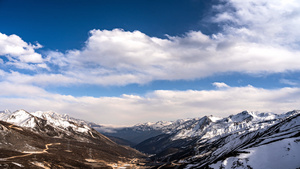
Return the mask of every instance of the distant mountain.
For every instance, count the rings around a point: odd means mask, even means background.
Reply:
[[[109,136],[121,138],[129,141],[135,144],[136,145],[150,138],[166,133],[170,133],[177,129],[178,128],[182,127],[182,125],[190,125],[188,124],[193,122],[191,121],[195,121],[199,120],[199,118],[195,118],[193,119],[182,119],[175,121],[171,122],[167,121],[159,121],[154,123],[152,122],[143,123],[139,124],[129,127],[111,127],[102,125],[102,126],[99,125],[96,129],[103,134],[109,137]]]
[[[137,126],[121,128],[117,128],[104,126],[98,127],[97,130],[98,131],[102,133],[108,137],[115,137],[127,140],[133,144],[131,145],[136,145],[141,142],[145,140],[161,134],[162,134],[161,128],[157,130],[152,128],[152,126],[147,126],[137,125]]]
[[[127,146],[134,147],[135,144],[127,140],[120,138],[111,136],[107,136],[108,138],[118,144]]]
[[[133,136],[135,132],[142,136],[145,133],[157,132],[158,134],[135,145],[135,148],[145,153],[152,154],[152,160],[162,164],[161,168],[173,168],[177,167],[190,168],[292,168],[300,167],[300,133],[300,111],[293,111],[279,115],[271,113],[264,113],[244,111],[244,112],[224,118],[209,116],[198,118],[179,120],[171,122],[145,123],[125,128],[111,129],[112,134],[119,137],[125,136],[127,132]]]
[[[112,141],[108,138],[85,124],[85,122],[77,123],[81,120],[75,120],[65,115],[61,115],[53,112],[38,112],[30,113],[24,110],[20,110],[13,112],[7,110],[0,112],[0,168],[4,166],[10,166],[7,168],[41,168],[99,168],[108,168],[119,163],[123,162],[123,164],[134,165],[129,162],[144,157],[144,155],[136,150],[129,147],[121,146]]]

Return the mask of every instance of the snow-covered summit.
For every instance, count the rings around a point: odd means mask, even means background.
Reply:
[[[6,110],[0,113],[0,120],[15,124],[16,125],[24,127],[34,127],[35,124],[33,116],[34,118],[34,116],[24,110],[19,110],[13,113],[8,110]]]
[[[2,115],[11,113],[10,110],[7,109],[3,111],[0,111],[0,118],[1,116]]]
[[[300,112],[296,110],[283,114],[276,114],[268,112],[246,111],[241,112],[237,114],[231,115],[227,117],[216,117],[211,115],[209,116],[200,117],[184,119],[180,119],[173,121],[166,121],[150,122],[138,124],[130,127],[121,127],[117,128],[107,127],[98,127],[99,131],[109,136],[119,137],[128,140],[132,142],[139,143],[145,140],[159,135],[164,134],[172,135],[172,140],[177,140],[195,137],[200,137],[207,140],[211,139],[212,140],[216,139],[230,133],[252,131],[259,129],[264,128],[279,122],[283,119],[298,113]]]
[[[212,116],[206,116],[198,118],[183,120],[177,125],[172,124],[166,127],[175,127],[170,132],[164,133],[143,141],[135,146],[139,150],[147,153],[154,154],[153,158],[157,160],[168,162],[168,159],[174,160],[169,168],[176,167],[176,165],[182,165],[182,168],[264,168],[292,168],[299,167],[300,147],[299,142],[300,138],[299,134],[300,130],[300,111],[296,110],[283,114],[266,113],[245,111],[240,113],[223,118],[215,118]],[[264,161],[265,156],[273,157]],[[256,167],[261,165],[269,167]],[[276,163],[281,165],[275,165]],[[263,151],[268,150],[268,152]]]
[[[159,121],[157,122],[151,122],[141,123],[137,124],[132,127],[134,131],[135,130],[140,131],[154,130],[161,129],[172,124],[172,122],[166,121]]]
[[[192,127],[200,120],[206,119],[212,122],[215,122],[223,118],[216,117],[211,115],[212,116],[205,116],[202,118],[197,117],[197,118],[180,119],[173,121],[164,121],[152,122],[140,123],[135,125],[131,127],[127,127],[127,128],[131,128],[136,131],[149,131],[154,130],[161,131],[164,133],[168,133],[173,132],[179,129],[184,128],[190,128]]]
[[[233,121],[234,122],[251,121],[263,121],[272,120],[278,117],[278,115],[273,113],[265,113],[249,111],[244,111],[240,113],[237,113],[239,114],[229,116],[229,119]]]
[[[260,129],[265,128],[276,123],[278,123],[282,120],[292,115],[299,114],[300,111],[294,111],[279,115],[272,113],[253,112],[249,111],[244,111],[235,115],[231,115],[228,117],[221,119],[212,121],[212,120],[206,123],[202,123],[199,121],[197,125],[193,128],[182,127],[180,130],[174,131],[175,133],[173,140],[189,138],[190,137],[197,137],[201,136],[202,139],[214,140],[214,136],[218,138],[224,135],[237,132],[241,133],[249,131],[252,131]],[[204,118],[209,118],[205,116]]]
[[[83,137],[95,137],[95,130],[88,126],[95,123],[90,123],[83,120],[76,119],[68,116],[69,115],[62,115],[55,112],[49,111],[44,112],[40,111],[30,113],[24,110],[18,110],[14,112],[10,112],[9,110],[5,110],[0,112],[0,120],[22,127],[30,128],[32,131],[44,133],[50,136],[60,137],[64,137],[73,138],[79,140],[86,139]]]
[[[251,128],[255,129],[264,127],[270,125],[274,121],[286,116],[288,115],[279,115],[272,113],[267,113],[248,111],[243,111],[243,112],[223,118],[219,117],[211,116],[213,115],[208,116],[185,119],[179,119],[175,121],[166,121],[150,122],[138,124],[131,127],[121,128],[110,128],[111,133],[106,133],[109,135],[111,134],[115,136],[119,136],[117,134],[120,130],[123,133],[132,131],[141,133],[144,132],[156,132],[156,135],[163,134],[173,134],[173,140],[183,139],[191,137],[197,137],[201,136],[208,139],[228,133],[246,129]]]

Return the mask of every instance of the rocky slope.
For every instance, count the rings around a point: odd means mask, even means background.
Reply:
[[[128,163],[128,165],[134,165],[129,162],[145,156],[143,154],[129,147],[121,146],[117,144],[95,130],[83,124],[79,124],[66,118],[60,118],[63,116],[56,113],[50,112],[41,112],[29,113],[24,110],[20,110],[12,113],[8,111],[0,112],[0,168],[8,166],[11,168],[68,168],[80,167],[78,168],[112,168],[109,166],[119,162]]]
[[[162,164],[161,168],[173,168],[177,167],[188,168],[272,168],[295,168],[300,167],[300,161],[295,159],[300,159],[300,145],[299,141],[300,137],[300,111],[293,111],[279,115],[271,113],[262,113],[245,111],[225,118],[221,118],[210,116],[206,116],[201,118],[187,119],[170,122],[147,123],[131,127],[129,131],[134,130],[140,132],[158,131],[162,133],[145,140],[135,146],[139,150],[149,154],[153,154],[152,160]],[[277,160],[280,165],[275,165],[274,160],[267,159],[270,156]],[[261,159],[260,164],[256,164],[257,159]],[[126,131],[123,129],[117,129],[116,136],[120,130]],[[284,149],[289,151],[278,151]],[[279,147],[277,150],[272,147]],[[259,165],[265,166],[267,167],[259,167]],[[268,150],[267,152],[261,150]]]

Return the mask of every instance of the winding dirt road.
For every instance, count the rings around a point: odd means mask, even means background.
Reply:
[[[49,153],[46,151],[49,150],[49,146],[55,145],[59,145],[62,143],[50,143],[45,145],[45,149],[44,149],[41,151],[34,151],[28,152],[30,151],[25,151],[22,153],[27,153],[23,155],[13,156],[5,158],[1,158],[0,161],[4,161],[16,158],[24,157],[29,156],[35,154]]]
[[[11,125],[7,127],[11,128],[16,129],[20,131],[23,131],[23,129],[16,126],[12,124]]]

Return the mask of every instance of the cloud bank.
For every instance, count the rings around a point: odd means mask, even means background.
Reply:
[[[211,114],[222,117],[237,113],[246,110],[281,113],[292,110],[290,108],[299,108],[300,96],[300,88],[287,88],[268,90],[269,89],[256,88],[252,86],[233,87],[227,86],[226,88],[211,90],[189,90],[183,91],[159,90],[148,93],[145,95],[123,95],[119,97],[76,97],[68,95],[52,94],[40,88],[26,85],[19,85],[3,82],[0,85],[7,90],[0,93],[0,107],[5,107],[12,110],[19,109],[25,109],[29,111],[44,110],[54,110],[61,113],[66,113],[79,118],[85,117],[84,119],[103,124],[109,124],[130,125],[142,122],[165,120],[174,120],[180,118],[184,118],[199,117]]]

